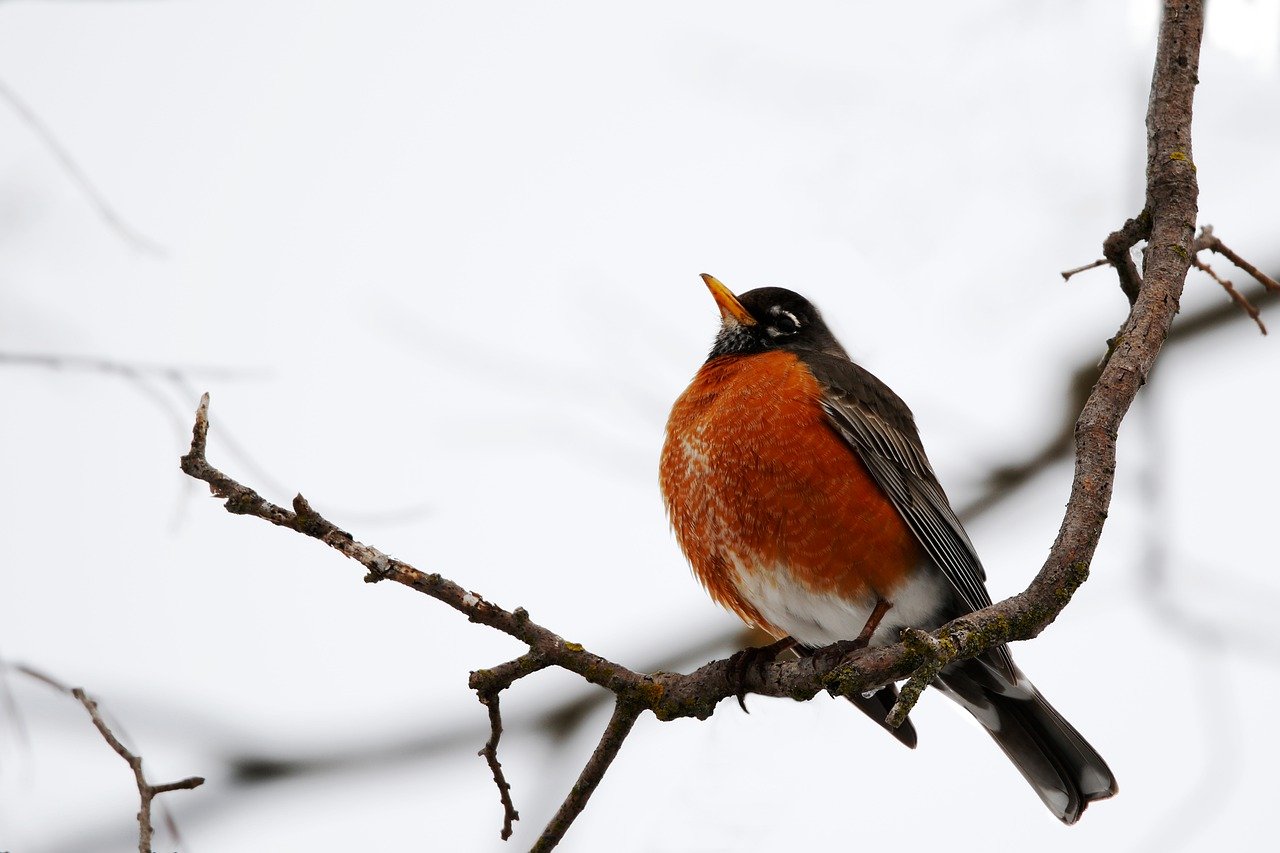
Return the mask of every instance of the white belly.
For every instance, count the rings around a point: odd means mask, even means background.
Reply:
[[[875,595],[869,594],[859,600],[847,600],[829,593],[815,592],[797,581],[787,566],[754,567],[750,570],[737,559],[733,559],[736,589],[769,623],[808,647],[822,647],[838,641],[855,639],[863,629],[876,603]],[[906,627],[932,629],[942,623],[941,612],[950,597],[950,589],[941,574],[930,566],[922,566],[890,596],[891,608],[885,615],[871,639],[871,646],[889,645],[899,640],[901,630]]]

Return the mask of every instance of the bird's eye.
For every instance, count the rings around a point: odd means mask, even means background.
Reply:
[[[766,329],[767,334],[772,338],[783,337],[793,335],[799,331],[801,324],[798,316],[776,305],[770,308],[770,313],[774,320]]]

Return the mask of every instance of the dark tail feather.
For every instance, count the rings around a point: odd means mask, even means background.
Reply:
[[[897,687],[890,683],[870,696],[849,697],[849,701],[856,707],[907,747],[913,749],[917,746],[917,734],[910,720],[906,720],[896,729],[888,726],[885,722],[898,697]],[[791,650],[799,657],[810,657],[814,650],[797,645]]]
[[[1060,820],[1069,825],[1076,822],[1090,802],[1111,797],[1119,790],[1116,779],[1102,758],[1015,667],[1016,682],[1011,680],[999,664],[976,659],[947,668],[938,677],[938,687],[976,717],[1035,790],[1045,804]]]
[[[870,696],[860,696],[848,698],[850,702],[907,747],[913,749],[917,746],[917,733],[908,717],[898,728],[890,727],[885,721],[899,696],[896,685],[889,684]]]

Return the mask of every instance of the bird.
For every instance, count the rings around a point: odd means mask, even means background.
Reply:
[[[737,295],[713,276],[702,275],[722,317],[710,354],[670,412],[659,464],[660,489],[676,539],[698,579],[716,602],[780,641],[762,652],[792,649],[802,656],[837,642],[859,639],[875,648],[896,642],[904,628],[930,629],[991,604],[984,567],[928,460],[911,409],[883,382],[851,359],[814,305],[797,293],[780,287],[762,287]],[[933,685],[975,717],[1056,817],[1070,826],[1091,803],[1117,794],[1117,780],[1099,753],[1054,709],[1014,663],[1006,644],[973,658],[941,669]],[[918,737],[909,720],[896,730],[883,723],[898,693],[892,685],[849,700],[911,748]]]

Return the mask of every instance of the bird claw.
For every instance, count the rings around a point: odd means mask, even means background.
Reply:
[[[747,692],[746,679],[748,673],[753,669],[758,669],[774,661],[778,655],[796,645],[796,641],[788,636],[769,645],[761,647],[750,647],[734,653],[729,660],[729,677],[736,686],[735,696],[742,710],[746,713],[750,713],[745,704],[745,696]]]

